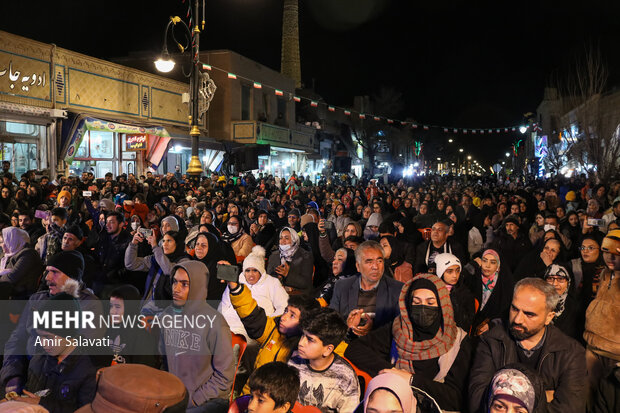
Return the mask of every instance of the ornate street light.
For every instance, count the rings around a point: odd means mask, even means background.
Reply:
[[[202,66],[199,60],[199,52],[200,30],[198,20],[200,4],[200,0],[194,0],[194,18],[195,24],[192,30],[179,16],[171,17],[166,27],[161,57],[155,63],[157,70],[166,73],[171,71],[175,65],[168,52],[167,44],[169,32],[182,55],[185,51],[190,51],[191,70],[187,75],[183,70],[183,75],[190,80],[190,103],[188,121],[190,127],[191,145],[191,158],[186,173],[196,179],[204,172],[199,157],[199,139],[200,133],[199,122],[207,110],[216,90],[216,86],[208,74],[200,70]],[[180,26],[184,29],[187,42],[183,45],[176,39],[174,28]],[[205,22],[204,17],[205,5],[203,0],[202,5],[203,14],[202,27],[203,31]],[[191,51],[187,49],[191,46]]]

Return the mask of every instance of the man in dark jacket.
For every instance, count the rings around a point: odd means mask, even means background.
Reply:
[[[444,253],[450,253],[456,256],[463,264],[467,262],[463,247],[459,244],[448,240],[448,233],[450,225],[446,222],[442,221],[436,221],[431,228],[431,239],[418,245],[416,252],[415,264],[413,273],[416,274],[424,272],[428,272],[429,268],[434,262],[435,257],[439,254]]]
[[[109,292],[121,283],[122,279],[122,271],[124,271],[124,259],[125,251],[132,239],[131,233],[124,229],[124,215],[118,212],[112,212],[107,215],[105,225],[99,233],[100,242],[97,250],[97,257],[100,270],[94,277],[93,288],[94,292],[100,297],[105,298],[109,297]],[[99,221],[94,220],[96,227]]]
[[[398,300],[403,284],[402,283],[384,275],[384,252],[381,246],[375,241],[366,241],[359,245],[355,252],[356,264],[359,274],[336,282],[330,306],[341,314],[346,320],[350,331],[349,338],[366,335],[371,329],[375,329],[385,324],[392,322],[399,313]]]
[[[585,350],[578,342],[570,338],[550,324],[555,315],[554,310],[557,305],[559,298],[554,288],[541,279],[535,278],[524,278],[515,287],[509,316],[508,325],[498,319],[488,332],[482,335],[475,355],[470,374],[469,391],[469,402],[470,412],[478,412],[485,390],[496,371],[510,363],[521,363],[535,370],[541,375],[549,402],[548,411],[553,413],[572,412],[578,413],[585,412],[586,380]]]
[[[44,350],[32,358],[28,367],[28,375],[22,400],[45,407],[51,412],[70,413],[90,402],[95,397],[96,383],[96,368],[83,349],[76,344],[77,331],[71,324],[56,326],[49,324],[38,327],[35,345],[40,349]],[[54,311],[63,311],[74,312],[79,311],[80,307],[77,300],[72,296],[64,292],[56,295],[49,299],[44,301],[38,309],[39,313]]]
[[[43,302],[58,294],[65,292],[78,298],[82,310],[93,311],[97,320],[102,311],[102,306],[100,301],[91,291],[84,288],[81,282],[84,266],[84,262],[81,254],[75,251],[63,251],[51,257],[46,268],[47,272],[45,280],[50,289],[34,293],[28,301],[17,326],[11,335],[4,348],[4,358],[2,368],[0,372],[0,385],[4,386],[7,392],[21,390],[25,381],[28,362],[27,356],[35,355],[37,334],[33,326],[33,311],[39,308]],[[92,330],[83,333],[91,338],[99,338],[103,332]]]
[[[521,259],[532,250],[532,246],[528,236],[522,230],[520,226],[519,219],[514,215],[509,215],[504,221],[503,228],[499,229],[497,236],[492,243],[491,248],[501,253],[503,260],[502,264],[507,264],[512,272],[514,272]]]

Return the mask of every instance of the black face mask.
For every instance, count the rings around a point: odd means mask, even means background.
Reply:
[[[440,308],[423,305],[412,305],[409,315],[412,323],[416,326],[423,329],[427,328],[433,325],[437,321],[440,316]]]

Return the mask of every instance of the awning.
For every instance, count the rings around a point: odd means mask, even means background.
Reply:
[[[168,131],[162,126],[146,126],[127,121],[108,120],[92,117],[85,114],[71,114],[70,120],[65,124],[63,121],[62,138],[65,138],[60,156],[69,166],[73,161],[74,157],[82,141],[86,131],[91,130],[132,134],[144,134],[151,135],[155,141],[148,153],[146,159],[155,169],[158,166],[166,151],[170,138]]]

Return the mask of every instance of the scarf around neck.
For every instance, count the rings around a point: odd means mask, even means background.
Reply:
[[[398,354],[398,359],[394,367],[414,373],[413,361],[433,359],[440,357],[451,349],[457,336],[457,327],[454,319],[454,315],[449,293],[443,281],[433,274],[426,274],[422,273],[410,280],[403,286],[399,299],[400,314],[394,321],[392,325],[392,331]],[[436,285],[443,322],[443,328],[439,328],[435,336],[429,340],[413,341],[413,326],[408,314],[407,299],[411,299],[408,293],[412,283],[419,278],[427,279]]]
[[[295,230],[289,227],[284,227],[280,232],[280,236],[284,230],[289,232],[291,237],[292,243],[288,249],[283,249],[281,244],[279,245],[280,257],[288,262],[292,261],[292,258],[299,248],[300,242],[299,236]]]

